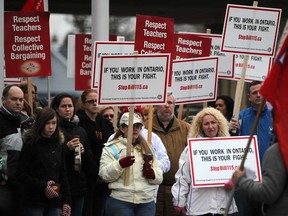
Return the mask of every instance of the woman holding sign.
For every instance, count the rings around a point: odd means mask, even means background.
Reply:
[[[229,191],[222,187],[193,188],[192,184],[190,167],[189,156],[189,150],[187,146],[182,153],[179,160],[179,168],[175,175],[176,183],[172,186],[173,202],[176,211],[185,215],[205,216],[212,215],[224,215],[226,204],[229,198]],[[208,107],[199,112],[194,119],[188,137],[190,138],[213,137],[225,137],[229,136],[227,121],[221,112],[214,108]],[[237,212],[237,207],[234,200],[233,201],[228,212],[230,214]]]
[[[111,193],[106,202],[105,213],[108,216],[117,216],[121,215],[130,216],[150,216],[155,215],[155,208],[154,195],[158,185],[163,181],[163,172],[160,163],[144,138],[140,134],[141,129],[143,126],[141,117],[137,114],[134,114],[133,119],[133,125],[131,155],[127,155],[127,143],[129,119],[129,112],[126,112],[121,116],[119,129],[116,133],[113,140],[105,144],[101,157],[100,164],[99,175],[106,183],[107,181]],[[129,180],[128,185],[125,185],[125,174],[124,170],[130,166]]]

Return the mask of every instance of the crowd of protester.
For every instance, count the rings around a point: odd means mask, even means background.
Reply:
[[[234,99],[226,95],[219,95],[212,106],[201,110],[193,117],[191,124],[175,116],[176,100],[171,92],[167,93],[167,103],[153,107],[153,113],[149,113],[149,106],[135,106],[132,113],[128,107],[97,107],[97,91],[93,89],[84,90],[78,99],[67,93],[63,92],[53,97],[50,104],[45,100],[37,98],[37,86],[32,83],[32,98],[28,98],[28,83],[24,81],[20,85],[14,84],[4,87],[2,95],[2,105],[0,109],[0,215],[15,216],[112,216],[117,215],[140,216],[217,215],[224,215],[230,189],[223,187],[193,188],[192,183],[187,138],[206,138],[249,135],[262,97],[259,92],[262,82],[250,82],[247,96],[251,106],[241,111],[238,119],[233,116]],[[245,177],[245,170],[236,170],[233,176],[233,184],[241,189],[236,192],[228,213],[234,216],[261,216],[265,210],[270,215],[287,215],[284,204],[287,199],[287,177],[277,143],[270,149],[273,131],[271,110],[265,105],[262,111],[256,132],[264,178],[262,185],[256,183]],[[270,181],[276,180],[271,173],[276,169],[281,183],[270,185]],[[270,198],[269,187],[277,189],[277,194]],[[148,120],[152,120],[152,128],[148,128]],[[273,159],[271,155],[276,158],[273,164],[269,162]],[[263,188],[267,191],[259,192]]]

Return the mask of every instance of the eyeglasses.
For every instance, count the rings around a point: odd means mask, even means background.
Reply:
[[[85,101],[85,103],[92,104],[98,103],[97,102],[96,98],[95,100],[93,99],[92,99],[90,100]]]
[[[109,118],[113,118],[114,116],[114,114],[109,114],[111,115],[107,114],[104,114],[106,115],[102,115],[102,117],[108,119]]]

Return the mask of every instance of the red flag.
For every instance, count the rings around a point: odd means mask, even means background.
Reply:
[[[288,87],[288,35],[286,38],[269,73],[262,86],[260,90],[260,94],[268,101],[272,104],[275,114],[273,121],[274,121],[274,126],[282,155],[286,168],[287,173],[288,171],[288,101],[287,97]]]
[[[44,0],[27,0],[21,11],[23,12],[36,11],[45,11],[44,8]]]

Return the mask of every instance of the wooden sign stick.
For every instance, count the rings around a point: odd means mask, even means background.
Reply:
[[[132,104],[129,109],[129,120],[128,129],[127,146],[127,151],[126,156],[130,156],[131,154],[132,139],[133,131],[133,127],[134,111],[134,107]],[[126,167],[124,171],[124,186],[128,186],[129,184],[130,169],[130,165],[129,167]]]
[[[209,105],[208,104],[207,101],[203,102],[203,108],[205,108]],[[206,33],[208,34],[211,34],[211,29],[206,29]]]
[[[249,57],[250,56],[246,55],[244,57],[242,69],[241,73],[241,77],[239,81],[237,81],[237,83],[235,95],[235,99],[233,113],[233,117],[237,122],[239,118],[239,114],[242,98],[242,96],[244,84],[247,68]],[[258,2],[256,1],[253,2],[253,7],[257,7],[258,6]],[[233,133],[237,133],[236,132],[235,130],[231,132],[233,132]]]
[[[27,91],[28,95],[28,103],[31,108],[31,112],[33,115],[33,106],[32,91],[32,79],[33,78],[29,77],[27,79],[27,89],[28,93]]]
[[[147,138],[148,146],[150,147],[152,143],[152,132],[153,116],[153,107],[151,104],[149,107],[149,112],[148,117],[149,115],[148,122],[148,129],[147,127],[148,133],[148,140]]]

